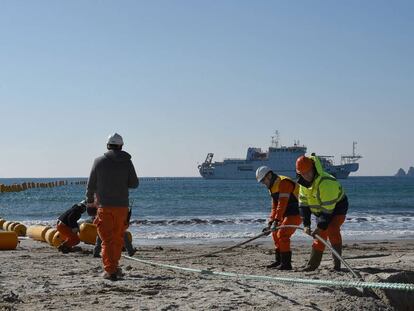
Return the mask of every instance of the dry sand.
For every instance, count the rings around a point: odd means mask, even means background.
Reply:
[[[402,303],[402,310],[414,310],[414,302],[413,293],[398,293],[394,297],[382,291],[376,291],[377,295],[362,294],[352,289],[343,289],[295,284],[283,284],[266,281],[246,280],[170,270],[142,264],[125,258],[121,258],[121,266],[125,273],[124,279],[116,282],[105,280],[101,277],[102,270],[100,259],[92,257],[90,246],[81,244],[82,251],[64,255],[44,243],[24,239],[15,251],[0,251],[0,310],[266,310],[394,310],[398,303]],[[293,243],[293,271],[281,272],[264,268],[274,257],[272,250],[272,243],[270,237],[261,242],[252,244],[212,257],[190,259],[168,262],[179,266],[258,275],[316,278],[331,280],[351,280],[351,274],[345,271],[333,273],[330,253],[326,251],[321,267],[315,272],[299,272],[299,268],[303,266],[307,260],[310,252],[310,243]],[[391,276],[401,281],[414,282],[414,240],[397,240],[393,241],[370,241],[345,243],[344,257],[351,266],[361,273],[366,280],[384,280]],[[229,242],[220,244],[196,245],[150,246],[140,247],[135,257],[140,258],[151,257],[170,258],[210,252],[231,245]]]

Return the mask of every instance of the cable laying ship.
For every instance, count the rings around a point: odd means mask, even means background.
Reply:
[[[272,136],[272,143],[267,152],[263,152],[260,148],[248,147],[246,159],[226,159],[222,162],[212,162],[214,153],[208,153],[204,162],[198,166],[199,172],[202,177],[208,179],[254,179],[257,168],[264,165],[268,166],[278,174],[292,177],[296,177],[295,167],[296,159],[307,152],[307,147],[303,145],[299,145],[299,141],[295,141],[293,146],[279,146],[279,141],[278,132],[276,132],[276,136]],[[333,161],[333,156],[322,156],[318,155],[326,171],[337,178],[344,179],[348,177],[351,172],[356,172],[359,168],[357,161],[363,157],[355,153],[356,142],[353,142],[353,151],[352,155],[341,155],[341,165],[335,165]]]

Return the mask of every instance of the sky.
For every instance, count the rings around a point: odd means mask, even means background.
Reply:
[[[107,135],[119,132],[125,140],[124,150],[130,153],[139,176],[198,176],[197,165],[203,162],[208,152],[214,152],[214,160],[244,157],[249,146],[267,148],[276,129],[280,132],[280,144],[291,145],[296,140],[307,146],[309,152],[337,156],[352,153],[352,141],[357,141],[357,152],[361,154],[359,176],[394,175],[400,167],[405,170],[414,165],[414,1],[362,1],[264,1],[225,0],[221,1],[108,1],[41,1],[0,1],[0,129],[3,142],[0,154],[0,177],[87,177],[94,159],[105,152]]]

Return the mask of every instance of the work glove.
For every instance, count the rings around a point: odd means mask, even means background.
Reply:
[[[311,232],[311,228],[306,226],[304,228],[304,233],[308,235],[312,235]]]
[[[262,230],[263,234],[264,232],[268,232],[270,235],[270,228],[268,227],[264,227]]]
[[[268,236],[271,232],[271,227],[274,222],[274,220],[269,220],[267,225],[268,226],[264,228],[263,227],[262,232],[268,232]]]
[[[320,236],[321,229],[317,227],[312,233],[311,235],[314,237],[316,236],[314,235],[319,235]]]
[[[271,228],[274,232],[274,229],[282,224],[282,222],[276,219],[275,219],[271,226]]]

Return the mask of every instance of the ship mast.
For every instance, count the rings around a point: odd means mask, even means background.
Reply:
[[[357,142],[355,141],[353,141],[353,148],[352,155],[342,155],[341,158],[341,164],[345,164],[354,163],[360,159],[362,158],[362,156],[357,154],[356,153],[356,146]]]
[[[275,133],[275,135],[270,137],[272,138],[271,142],[271,146],[275,148],[278,148],[279,144],[279,131],[276,130]]]

